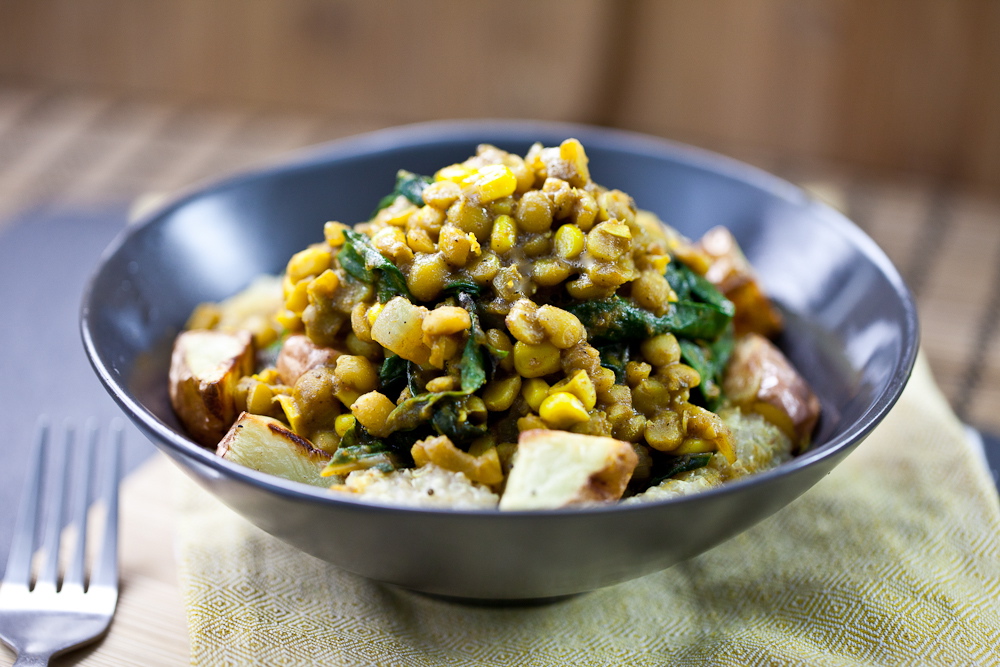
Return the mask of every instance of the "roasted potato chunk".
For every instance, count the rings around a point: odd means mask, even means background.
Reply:
[[[794,441],[800,450],[806,447],[820,412],[820,404],[818,399],[781,351],[765,338],[756,334],[749,334],[738,341],[727,369],[723,384],[724,392],[732,402],[744,409],[757,412],[780,428]]]
[[[216,453],[224,459],[262,472],[271,474],[290,480],[323,487],[329,487],[332,480],[320,475],[330,458],[329,454],[314,447],[310,441],[297,435],[281,422],[275,419],[243,412],[220,442]]]
[[[292,387],[302,375],[315,368],[322,366],[333,366],[340,353],[332,348],[318,346],[306,336],[301,334],[288,337],[283,344],[276,362],[276,366],[281,382]]]
[[[608,437],[584,435],[560,431],[537,429],[522,432],[504,493],[499,504],[500,510],[526,510],[547,509],[616,501],[620,499],[638,463],[638,458],[630,444]]]
[[[180,421],[196,441],[205,446],[215,447],[237,417],[235,398],[236,387],[241,378],[252,373],[254,364],[254,348],[251,335],[247,330],[230,333],[205,330],[191,330],[181,334],[175,341],[169,374],[169,392],[171,403]]]
[[[756,274],[729,230],[720,226],[709,229],[695,246],[709,257],[711,262],[704,277],[714,284],[735,306],[734,328],[738,335],[752,332],[771,337],[782,329],[782,318],[761,287]]]

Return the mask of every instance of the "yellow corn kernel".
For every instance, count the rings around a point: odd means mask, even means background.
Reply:
[[[407,276],[407,285],[414,297],[420,301],[432,301],[439,295],[448,279],[451,269],[441,252],[433,254],[421,254],[414,261]]]
[[[553,206],[546,194],[538,190],[528,190],[519,201],[515,213],[518,228],[522,231],[533,233],[544,233],[550,229],[553,219]]]
[[[537,344],[528,344],[518,341],[514,346],[513,354],[515,368],[522,377],[529,378],[537,378],[560,370],[561,366],[559,349],[548,341]]]
[[[571,348],[586,339],[586,331],[583,325],[575,315],[567,311],[551,305],[547,304],[537,309],[537,321],[544,333],[546,338],[557,347],[561,349]]]
[[[432,238],[436,236],[445,220],[445,211],[428,204],[418,209],[412,213],[407,221],[406,230],[422,229]],[[435,184],[441,186],[452,186],[458,193],[461,189],[455,184],[448,181]],[[425,193],[435,185],[427,187]]]
[[[631,387],[635,387],[642,381],[648,378],[652,372],[652,368],[649,363],[634,361],[627,362],[625,370],[626,383]]]
[[[328,245],[335,248],[343,245],[346,240],[345,231],[351,228],[343,223],[332,221],[327,221],[324,226],[324,236]]]
[[[357,390],[345,385],[341,385],[335,395],[345,407],[350,408],[358,399],[362,394]]]
[[[297,253],[289,260],[286,271],[287,276],[293,283],[297,283],[305,278],[318,275],[330,267],[331,255],[328,249],[317,246],[313,246]]]
[[[492,201],[512,195],[517,187],[517,178],[507,166],[501,164],[484,166],[479,170],[471,184],[479,199],[483,203]]]
[[[406,236],[407,245],[415,252],[433,253],[436,250],[434,242],[426,230],[418,227],[413,227],[407,231]]]
[[[679,343],[674,335],[670,333],[665,333],[654,336],[643,341],[640,345],[640,351],[647,362],[654,366],[660,367],[676,363],[680,359],[681,353]]]
[[[648,256],[647,259],[650,262],[651,268],[660,274],[664,274],[670,261],[670,255],[662,255]],[[676,295],[674,295],[674,300],[676,300]]]
[[[577,199],[571,212],[571,220],[584,232],[588,232],[593,227],[597,217],[599,208],[597,201],[594,196],[584,190],[577,190]]]
[[[301,315],[287,309],[283,309],[275,315],[275,320],[281,328],[286,331],[293,332],[299,331],[302,327]]]
[[[442,255],[447,262],[453,266],[458,267],[464,267],[466,263],[471,250],[470,235],[460,230],[454,225],[448,224],[441,229],[438,244]]]
[[[602,193],[597,197],[598,205],[598,211],[597,216],[599,220],[609,220],[616,219],[626,224],[631,224],[635,222],[636,216],[634,205],[629,195],[619,190],[611,190]]]
[[[503,254],[507,252],[516,244],[517,236],[517,230],[513,218],[509,215],[499,215],[494,221],[490,239],[490,248],[495,252],[499,254]]]
[[[472,167],[469,167],[462,164],[453,164],[440,169],[434,176],[434,181],[450,181],[462,185],[476,176],[478,170]]]
[[[274,396],[273,392],[269,386],[262,382],[256,382],[251,387],[247,395],[247,411],[256,414],[269,414]]]
[[[487,409],[496,412],[509,409],[521,390],[522,384],[521,376],[515,375],[501,379],[495,379],[486,386],[483,392],[482,398]]]
[[[263,383],[272,384],[279,383],[279,374],[276,368],[267,368],[251,377]]]
[[[680,420],[675,412],[664,410],[645,422],[644,437],[649,446],[659,451],[671,451],[675,449],[682,443],[684,435],[681,429]]]
[[[449,375],[444,375],[432,379],[425,384],[425,391],[433,393],[456,390],[456,383],[455,378]]]
[[[491,281],[497,274],[501,268],[501,264],[498,255],[491,250],[487,250],[478,258],[474,258],[468,262],[465,268],[466,274],[478,283],[485,283]]]
[[[571,138],[562,142],[559,149],[560,158],[568,162],[575,170],[575,176],[571,180],[572,184],[578,187],[585,185],[590,179],[588,164],[588,158],[582,145],[576,138]]]
[[[385,437],[391,432],[386,429],[388,416],[397,407],[389,398],[377,391],[372,391],[362,395],[355,400],[350,407],[355,418],[373,435],[377,437]]]
[[[340,282],[338,275],[331,270],[328,269],[312,280],[309,286],[309,292],[313,294],[321,294],[328,297],[332,296],[334,292],[338,289]]]
[[[533,378],[522,381],[521,393],[530,407],[537,412],[545,398],[548,396],[549,387],[548,383],[539,378]]]
[[[374,220],[395,227],[402,227],[406,225],[411,215],[419,209],[405,196],[399,195],[392,204],[376,213]]]
[[[470,253],[475,256],[481,255],[482,251],[481,245],[478,240],[474,233],[470,232],[466,234],[470,244]]]
[[[299,435],[304,435],[302,429],[304,425],[302,412],[291,395],[278,395],[277,399],[283,411],[292,431]]]
[[[285,302],[285,308],[290,311],[299,314],[303,312],[308,305],[308,294],[309,280],[304,279],[299,281],[286,293]]]
[[[547,257],[536,260],[531,268],[531,274],[535,283],[539,285],[548,287],[557,285],[567,279],[571,273],[571,269],[563,260]]]
[[[353,415],[347,414],[343,414],[336,417],[334,426],[337,434],[342,437],[355,425],[356,419]]]
[[[632,234],[628,226],[624,223],[617,220],[609,220],[594,227],[587,235],[586,247],[589,253],[599,260],[614,261],[631,249]]]
[[[580,369],[570,378],[565,379],[552,386],[548,391],[548,395],[552,396],[558,393],[563,392],[569,393],[577,397],[582,403],[586,410],[590,410],[595,407],[597,398],[596,391],[594,385],[586,371]]]
[[[592,378],[595,390],[599,396],[609,391],[615,384],[616,377],[614,371],[603,366],[596,369]]]
[[[423,198],[426,204],[438,210],[442,211],[446,209],[456,200],[461,196],[461,188],[457,183],[449,180],[439,180],[425,188],[423,192]]]
[[[676,455],[714,452],[718,450],[715,442],[695,437],[690,437],[684,439],[680,445],[671,452]]]
[[[584,233],[577,225],[568,223],[560,226],[556,232],[554,240],[554,245],[555,253],[560,257],[564,259],[574,259],[583,251],[585,240]]]
[[[377,303],[367,310],[367,319],[370,326],[374,325],[375,321],[382,310],[385,304]]]
[[[342,354],[337,358],[334,374],[341,384],[363,393],[374,390],[378,383],[378,372],[373,364],[366,358],[362,356]]]
[[[426,314],[421,325],[424,336],[435,336],[455,334],[467,330],[471,325],[471,316],[465,308],[454,306],[440,306]]]
[[[542,419],[550,428],[563,429],[568,428],[576,424],[589,421],[589,414],[584,405],[578,397],[567,392],[557,392],[546,397],[539,409],[539,414]]]

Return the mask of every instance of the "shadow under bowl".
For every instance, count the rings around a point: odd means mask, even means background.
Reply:
[[[521,600],[557,597],[592,590],[658,571],[700,553],[746,529],[785,506],[823,477],[872,431],[899,397],[914,363],[919,338],[914,302],[899,275],[879,248],[848,219],[784,181],[731,159],[647,136],[583,126],[530,122],[447,122],[395,128],[329,144],[298,155],[286,163],[243,174],[190,192],[124,231],[106,251],[83,299],[81,326],[86,352],[101,381],[123,410],[160,449],[224,503],[272,535],[350,572],[434,595],[485,600]],[[572,135],[585,144],[595,182],[630,193],[638,203],[693,239],[717,224],[731,229],[787,320],[779,343],[822,400],[822,415],[811,450],[775,469],[695,495],[650,504],[532,512],[433,510],[373,505],[253,471],[223,460],[188,439],[171,409],[166,389],[171,343],[198,302],[221,300],[241,289],[260,273],[281,273],[292,253],[321,240],[325,220],[362,221],[393,184],[398,168],[426,174],[471,155],[482,141],[523,155],[534,141],[554,146]]]

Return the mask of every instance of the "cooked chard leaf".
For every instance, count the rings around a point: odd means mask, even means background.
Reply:
[[[578,317],[587,330],[589,340],[596,343],[615,343],[641,340],[664,333],[671,333],[692,338],[713,339],[722,333],[731,320],[733,315],[731,302],[727,301],[728,307],[690,301],[680,301],[673,304],[665,315],[658,316],[626,299],[618,296],[584,302],[568,306],[568,310]]]
[[[379,372],[379,388],[382,393],[388,395],[394,395],[401,391],[408,378],[408,366],[409,362],[404,358],[397,355],[393,355],[386,358],[383,362]]]
[[[433,417],[433,408],[441,401],[448,398],[462,397],[466,396],[468,392],[455,390],[457,391],[430,392],[419,394],[405,400],[394,408],[387,418],[386,429],[392,432],[414,430]]]
[[[383,472],[390,472],[400,467],[399,462],[394,454],[382,441],[372,438],[362,426],[355,425],[345,433],[337,450],[331,458],[323,472],[323,476],[344,475],[356,470],[375,468]]]
[[[626,365],[629,360],[629,346],[625,343],[610,343],[608,344],[596,346],[600,354],[600,365],[615,372],[615,383],[620,384],[625,383],[625,373]]]
[[[423,206],[424,202],[422,196],[423,190],[433,182],[433,177],[418,175],[405,170],[399,170],[397,174],[395,188],[392,192],[381,199],[377,207],[370,217],[374,217],[378,212],[392,204],[399,196],[403,196],[416,206]]]
[[[700,394],[703,399],[704,406],[713,411],[721,404],[723,396],[721,389],[722,379],[732,353],[734,344],[734,337],[731,325],[719,338],[710,343],[703,341],[695,341],[683,338],[679,339],[682,360],[697,371],[701,377],[701,382],[696,391]]]
[[[658,469],[651,479],[650,486],[656,486],[666,480],[682,473],[701,468],[707,465],[711,459],[714,453],[705,453],[689,454],[677,456],[670,456],[664,457],[663,463],[657,466]]]
[[[375,248],[367,236],[353,230],[345,230],[345,243],[337,255],[337,259],[346,272],[358,280],[376,286],[379,302],[384,303],[396,296],[403,296],[412,301],[414,300],[407,287],[405,277],[402,272]]]
[[[461,383],[462,391],[469,394],[477,390],[486,383],[486,372],[482,348],[475,340],[474,336],[470,335],[464,348],[459,364],[461,372]]]
[[[708,280],[680,262],[672,262],[667,265],[665,276],[681,302],[688,301],[697,301],[714,306],[732,317],[735,313],[735,306]]]
[[[469,443],[473,440],[484,435],[488,432],[488,427],[485,421],[473,421],[472,416],[467,408],[466,396],[461,399],[454,399],[443,403],[434,411],[431,421],[434,428],[438,433],[448,436],[456,446],[462,447]]]
[[[471,324],[468,336],[459,365],[461,372],[461,383],[462,391],[470,394],[486,384],[486,362],[484,358],[483,349],[486,345],[486,337],[480,325],[474,300],[468,293],[462,292],[459,296],[459,303],[469,312]]]
[[[475,297],[479,296],[482,291],[482,287],[474,281],[466,279],[458,279],[447,284],[443,289],[443,293],[447,296],[456,296],[465,293]]]

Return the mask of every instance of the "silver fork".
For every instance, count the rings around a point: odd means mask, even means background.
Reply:
[[[107,630],[115,610],[118,594],[118,488],[122,435],[121,427],[116,427],[98,448],[98,430],[95,424],[89,424],[86,440],[78,449],[73,470],[73,492],[69,508],[76,534],[61,585],[59,581],[60,545],[69,476],[69,466],[75,438],[75,432],[67,426],[62,451],[51,446],[48,424],[40,421],[37,440],[23,494],[5,574],[0,589],[0,639],[17,653],[16,666],[45,666],[52,656],[86,644],[98,638]],[[85,580],[85,565],[88,510],[97,449],[101,450],[103,473],[98,497],[105,509],[104,534],[89,580]],[[32,586],[32,567],[37,536],[41,538],[37,575]],[[47,484],[44,469],[50,467]]]

